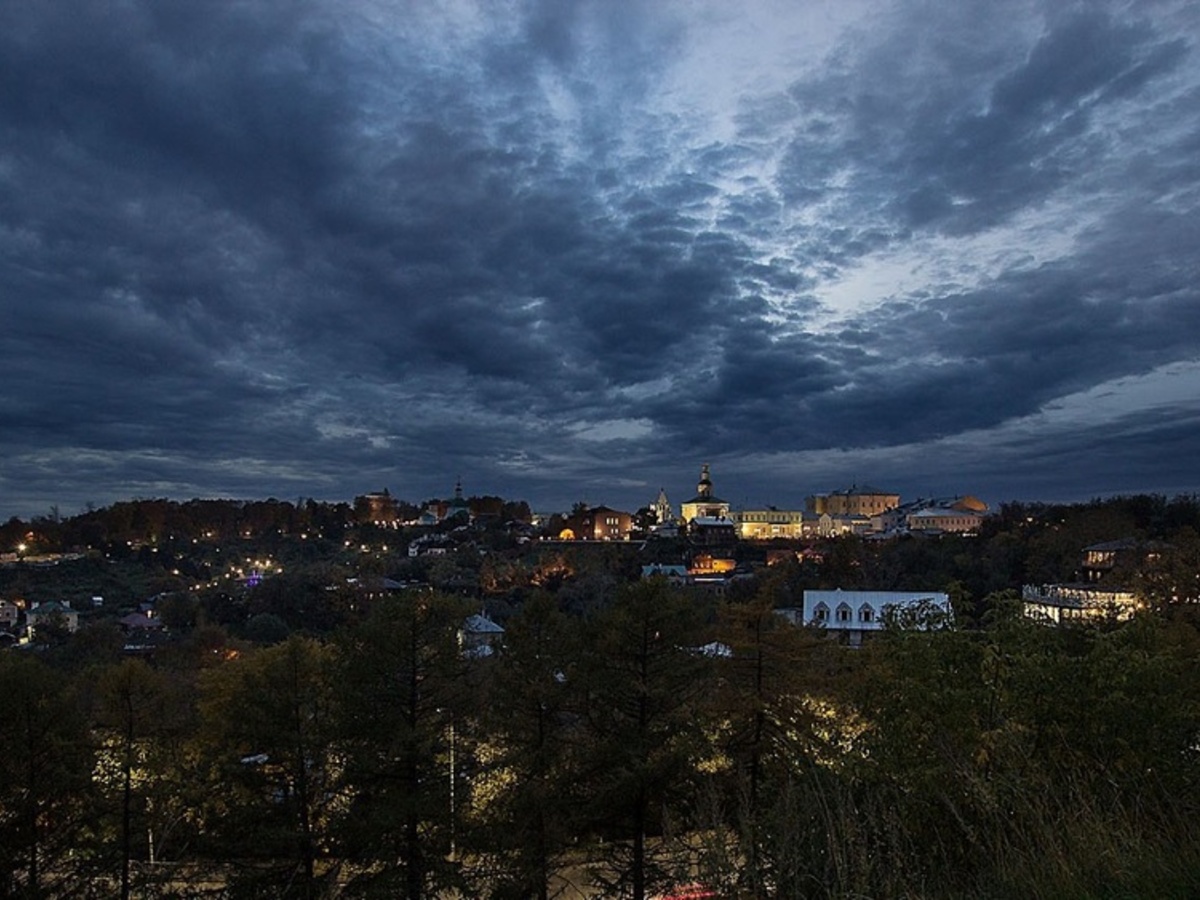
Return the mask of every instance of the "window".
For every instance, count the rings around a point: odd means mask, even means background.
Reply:
[[[829,615],[829,609],[825,604],[821,603],[815,607],[814,614],[814,620],[823,623],[828,621]]]
[[[859,618],[861,622],[868,623],[875,621],[874,611],[872,607],[868,605],[863,605],[859,611]]]
[[[837,608],[837,621],[843,623],[851,621],[852,615],[851,610],[847,605],[843,604]]]

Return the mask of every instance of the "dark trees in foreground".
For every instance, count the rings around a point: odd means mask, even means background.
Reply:
[[[456,851],[459,808],[458,757],[467,753],[468,723],[474,720],[473,698],[458,633],[469,610],[461,601],[435,593],[408,593],[378,605],[365,622],[344,632],[336,643],[340,747],[348,790],[336,828],[339,847],[355,868],[350,892],[373,896],[396,896],[416,900],[462,885]]]
[[[586,804],[580,783],[582,748],[578,733],[579,716],[574,699],[582,642],[574,621],[566,617],[550,594],[538,591],[508,620],[504,651],[490,667],[481,719],[482,764],[472,793],[475,816],[473,843],[478,852],[498,859],[497,897],[550,898],[553,876],[573,845]]]
[[[463,601],[429,592],[407,592],[380,600],[365,618],[322,641],[295,635],[271,647],[222,646],[143,662],[94,663],[70,677],[22,654],[0,653],[0,895],[71,896],[85,883],[108,895],[179,891],[186,872],[211,870],[233,895],[434,897],[446,890],[495,899],[553,897],[565,874],[590,870],[603,896],[645,898],[668,884],[703,880],[728,897],[1194,896],[1200,888],[1200,629],[1178,604],[1128,622],[1053,629],[1023,619],[1012,594],[991,595],[971,628],[896,628],[855,651],[777,618],[774,581],[764,580],[758,595],[708,615],[694,598],[655,581],[624,586],[585,618],[565,612],[559,597],[533,592],[507,623],[506,645],[491,654],[463,643]],[[1165,593],[1186,566],[1157,581]],[[151,865],[151,848],[169,846]]]
[[[66,896],[79,884],[70,851],[84,833],[84,821],[94,798],[89,794],[91,753],[85,725],[66,678],[37,661],[10,653],[0,654],[0,862],[0,896]]]
[[[621,592],[614,603],[584,626],[585,643],[576,695],[582,719],[579,737],[585,745],[581,776],[589,790],[588,807],[592,811],[591,828],[610,839],[603,864],[596,869],[597,880],[611,895],[643,900],[650,889],[666,885],[681,868],[678,840],[694,825],[692,804],[700,774],[697,766],[707,751],[698,705],[707,684],[708,659],[703,655],[704,632],[695,603],[656,580],[632,585]]]

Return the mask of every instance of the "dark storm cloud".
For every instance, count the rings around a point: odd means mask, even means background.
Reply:
[[[896,55],[920,56],[921,36],[904,31],[822,81],[795,85],[791,102],[774,101],[779,118],[800,121],[786,156],[781,187],[792,204],[816,204],[835,194],[835,174],[843,170],[859,189],[843,203],[843,227],[807,230],[800,241],[815,265],[840,270],[857,259],[903,240],[904,229],[919,226],[954,232],[979,232],[1089,180],[1094,164],[1117,165],[1105,136],[1091,126],[1100,109],[1134,101],[1154,81],[1177,69],[1190,51],[1183,39],[1157,33],[1148,22],[1120,23],[1100,11],[1082,10],[1052,20],[1024,57],[1002,62],[987,45],[976,56],[944,52],[939,63],[960,68],[941,82],[910,81]],[[838,347],[807,346],[795,351],[806,360],[824,359],[826,384],[815,384],[751,353],[731,353],[708,401],[732,413],[722,418],[732,431],[763,422],[764,394],[795,415],[793,430],[809,432],[800,446],[884,445],[990,426],[1027,413],[1061,393],[1194,354],[1197,295],[1188,278],[1196,262],[1194,217],[1148,212],[1139,207],[1119,209],[1090,234],[1078,254],[1054,265],[1008,274],[967,293],[955,292],[918,303],[897,300],[883,304],[865,320],[877,352],[839,360]],[[1182,144],[1157,166],[1189,165]],[[1092,189],[1116,190],[1116,183],[1093,180]],[[760,394],[752,384],[771,385]]]
[[[475,489],[570,503],[577,485],[628,484],[632,504],[639,484],[691,476],[695,458],[804,453],[887,450],[1005,427],[1072,393],[1196,357],[1200,128],[1195,71],[1196,13],[1186,5],[873,3],[819,40],[822,55],[808,59],[780,44],[736,45],[745,21],[785,33],[791,16],[785,8],[531,1],[405,8],[383,2],[215,3],[67,0],[0,9],[0,370],[7,388],[0,398],[0,509],[27,512],[68,497],[104,500],[158,492],[343,496],[387,483],[398,495],[427,496],[463,474]],[[1125,460],[1167,426],[1154,418],[1121,434]],[[1039,458],[1036,428],[1021,451]]]
[[[904,216],[912,225],[971,231],[991,226],[1031,203],[1036,203],[1075,177],[1107,149],[1106,136],[1091,129],[1097,110],[1135,97],[1151,81],[1181,64],[1188,53],[1184,41],[1154,34],[1148,27],[1119,25],[1101,13],[1087,10],[1057,24],[1037,42],[1025,63],[993,84],[986,110],[976,114],[955,110],[947,121],[919,117],[911,132],[912,142],[905,168],[916,187],[900,201]]]

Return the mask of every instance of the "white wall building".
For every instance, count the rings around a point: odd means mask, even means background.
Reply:
[[[951,613],[949,596],[944,592],[805,590],[802,618],[803,624],[816,625],[832,631],[846,634],[849,644],[856,646],[860,644],[864,634],[881,631],[891,614],[915,613],[925,608],[948,617]]]

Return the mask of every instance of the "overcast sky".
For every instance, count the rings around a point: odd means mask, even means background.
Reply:
[[[467,494],[502,494],[550,511],[580,501],[636,509],[665,487],[676,504],[694,493],[700,463],[711,463],[716,492],[736,505],[799,505],[805,495],[867,482],[911,496],[971,493],[992,501],[1200,490],[1200,5],[1191,0],[1004,0],[642,0],[477,0],[7,0],[0,16],[0,519],[137,497],[348,498],[383,487],[411,501],[450,494],[459,475]]]

